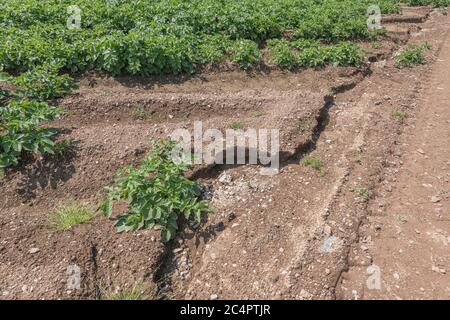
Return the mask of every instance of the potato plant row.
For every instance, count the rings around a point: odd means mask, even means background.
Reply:
[[[25,71],[46,63],[57,64],[72,72],[94,69],[102,70],[112,74],[148,75],[187,72],[194,72],[198,65],[215,63],[223,61],[234,61],[244,68],[257,64],[264,60],[276,62],[266,50],[267,40],[284,39],[288,33],[290,40],[318,40],[323,45],[336,44],[342,41],[369,39],[373,34],[367,27],[367,10],[370,5],[378,5],[384,13],[399,11],[398,0],[207,0],[156,0],[152,1],[116,0],[8,0],[0,3],[0,66],[6,69]],[[79,8],[79,28],[71,28],[67,25],[77,20],[76,11],[67,9],[74,4]],[[345,64],[350,64],[356,59],[352,55]],[[314,65],[312,61],[303,65]]]

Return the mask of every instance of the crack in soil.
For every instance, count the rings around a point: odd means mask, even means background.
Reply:
[[[329,123],[330,111],[335,105],[336,96],[351,91],[373,73],[369,66],[361,70],[362,77],[356,80],[349,81],[331,88],[331,93],[324,96],[324,103],[317,116],[317,122],[311,133],[310,137],[306,142],[301,144],[296,148],[294,153],[280,163],[281,168],[298,162],[298,160],[311,153],[317,148],[317,144],[322,134],[326,129]],[[176,256],[172,251],[182,247],[174,245],[175,240],[172,245],[166,245],[165,256],[161,259],[162,263],[157,272],[156,281],[158,283],[159,291],[158,298],[164,299],[168,297],[167,293],[170,292],[170,296],[183,297],[185,293],[177,291],[177,288],[173,285],[174,271],[177,266]],[[216,178],[222,171],[238,166],[226,166],[213,164],[205,168],[202,168],[194,173],[192,176],[198,179],[200,177],[207,180]],[[191,259],[190,254],[187,253],[188,259],[194,261],[194,263],[190,271],[194,273],[201,267],[202,261],[197,259]],[[203,256],[204,246],[196,254],[199,256]],[[180,238],[185,238],[185,233],[180,233]],[[336,286],[339,280],[339,276],[333,285]]]
[[[352,80],[342,84],[332,87],[329,94],[325,95],[323,106],[318,110],[316,118],[316,125],[311,129],[311,133],[308,139],[304,142],[298,145],[292,153],[288,151],[280,150],[280,168],[298,162],[298,160],[302,158],[316,149],[317,142],[320,138],[321,134],[326,128],[329,118],[329,112],[335,104],[335,96],[350,91],[367,77],[369,77],[372,73],[371,67],[365,67],[358,72],[362,77],[356,80]],[[194,170],[189,177],[195,180],[200,179],[210,179],[217,178],[222,172],[231,168],[236,168],[240,166],[244,166],[249,164],[249,150],[248,148],[245,149],[246,163],[242,164],[234,165],[211,164],[202,166]],[[225,159],[228,149],[222,149],[222,150],[216,154],[223,154]],[[236,150],[232,153],[236,155]]]
[[[98,252],[96,244],[95,245],[92,241],[91,244],[91,251],[90,249],[91,255],[90,260],[92,264],[92,281],[94,288],[94,298],[99,301],[102,297],[102,293],[98,282],[99,281],[98,276],[98,269],[97,258]]]

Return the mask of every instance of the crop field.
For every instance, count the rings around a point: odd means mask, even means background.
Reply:
[[[339,1],[290,0],[276,1],[157,1],[79,1],[76,7],[70,5],[70,1],[5,1],[0,6],[0,69],[22,74],[15,79],[3,71],[2,79],[20,87],[15,94],[19,99],[34,100],[26,103],[14,98],[2,114],[4,130],[12,133],[2,138],[1,168],[16,165],[22,146],[27,150],[48,152],[52,132],[39,130],[31,133],[31,141],[15,146],[12,136],[23,130],[30,130],[41,121],[54,119],[60,112],[56,109],[45,109],[33,102],[61,97],[69,92],[73,84],[67,75],[59,76],[58,72],[75,73],[90,70],[100,70],[115,75],[125,74],[146,76],[164,74],[193,73],[201,66],[230,61],[245,69],[263,64],[273,64],[281,68],[293,69],[323,66],[327,64],[338,66],[361,66],[364,54],[358,46],[350,41],[374,40],[384,29],[368,29],[371,17],[368,8],[372,5],[378,6],[381,13],[399,13],[398,0],[364,1],[343,0]],[[409,1],[410,5],[446,5],[445,0]],[[23,118],[15,118],[15,112],[21,108],[29,110]],[[24,128],[20,129],[9,126],[14,121],[24,122]],[[0,98],[5,98],[10,94],[2,89]],[[25,124],[27,118],[32,118],[39,111],[32,123]]]
[[[399,8],[395,0],[369,1],[315,1],[311,0],[255,1],[117,1],[88,0],[76,2],[81,14],[80,29],[68,29],[66,25],[70,15],[67,11],[70,1],[8,1],[1,4],[1,24],[3,31],[1,36],[0,61],[4,67],[24,71],[46,63],[57,64],[68,71],[76,72],[94,68],[116,74],[150,75],[164,73],[194,72],[196,66],[228,60],[236,62],[245,69],[264,60],[262,49],[269,48],[267,56],[273,53],[274,64],[282,64],[281,60],[286,59],[287,50],[302,49],[295,61],[299,66],[314,66],[329,62],[341,65],[360,64],[357,48],[344,41],[367,39],[375,35],[367,29],[367,9],[370,4],[379,5],[383,13],[397,12]],[[283,36],[289,33],[289,41]]]
[[[292,268],[307,254],[306,248],[316,229],[317,197],[325,203],[334,189],[340,172],[326,169],[331,163],[341,165],[342,157],[328,156],[325,160],[311,154],[318,148],[321,135],[329,124],[329,113],[339,102],[337,97],[353,88],[386,64],[391,73],[406,72],[426,64],[434,47],[425,42],[407,46],[409,38],[429,16],[449,5],[449,0],[30,0],[0,1],[0,235],[0,296],[7,299],[35,298],[126,299],[128,290],[133,297],[158,299],[211,297],[218,298],[209,285],[223,288],[225,298],[280,298],[280,283],[273,280],[281,262]],[[178,146],[167,138],[178,129],[191,129],[200,121],[205,129],[240,132],[249,129],[264,130],[268,127],[279,129],[281,173],[273,177],[256,173],[264,166],[246,161],[237,165],[175,162],[172,157]],[[259,255],[247,258],[241,279],[228,270],[220,280],[215,262],[220,259],[222,268],[228,267],[227,255],[240,260],[239,250]],[[65,281],[68,266],[77,268],[82,286],[68,288]],[[274,256],[274,250],[279,253],[293,251],[291,259],[277,259],[274,265],[262,264]],[[369,201],[371,193],[360,186],[353,189],[360,202]],[[297,182],[317,191],[318,197],[297,186]],[[232,233],[243,225],[252,222],[253,229]],[[355,133],[345,131],[340,139],[346,142]],[[403,110],[395,110],[399,122],[407,116]],[[259,284],[252,283],[257,274],[267,274]],[[208,285],[198,291],[192,278]],[[236,294],[231,293],[235,281],[241,281]],[[299,200],[308,210],[293,209]],[[362,100],[367,96],[359,96],[349,101]],[[215,254],[206,254],[212,245]],[[275,241],[284,247],[274,249]],[[294,220],[285,224],[286,215]],[[322,299],[335,294],[326,292]],[[261,261],[257,267],[251,261]]]

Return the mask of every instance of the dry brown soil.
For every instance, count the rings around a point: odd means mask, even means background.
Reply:
[[[191,77],[137,78],[114,78],[93,73],[77,76],[78,90],[57,102],[70,113],[53,125],[61,131],[57,138],[74,140],[74,154],[64,158],[27,156],[22,166],[8,171],[0,186],[0,299],[102,299],[137,286],[150,298],[299,299],[448,298],[450,285],[448,246],[450,242],[448,195],[449,166],[448,145],[450,115],[446,104],[449,93],[450,19],[440,11],[427,8],[407,8],[399,15],[385,17],[383,21],[389,32],[376,48],[366,43],[361,44],[368,52],[365,66],[357,69],[332,67],[291,73],[270,69],[248,71],[207,71]],[[48,227],[48,215],[58,204],[72,201],[87,202],[95,208],[104,196],[103,187],[111,184],[116,170],[126,164],[138,164],[148,149],[150,139],[164,138],[177,128],[192,130],[196,120],[203,121],[204,128],[227,129],[237,122],[245,128],[277,128],[281,130],[281,169],[277,175],[261,175],[257,165],[224,166],[197,166],[188,174],[208,188],[213,211],[200,226],[184,224],[175,241],[162,245],[158,231],[145,230],[116,235],[111,222],[99,214],[90,224],[77,226],[68,231],[56,232]],[[397,69],[394,64],[395,56],[408,43],[430,43],[433,47],[427,54],[427,64],[410,69]],[[67,267],[76,264],[82,271],[82,289],[68,290]],[[369,290],[367,269],[378,265],[381,274],[380,289]],[[302,159],[306,155],[321,159],[322,172],[304,165]],[[393,114],[399,111],[406,113],[404,119]],[[116,208],[117,215],[126,208]]]

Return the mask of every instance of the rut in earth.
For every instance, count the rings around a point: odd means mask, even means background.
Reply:
[[[326,96],[324,105],[320,110],[316,125],[313,129],[310,138],[306,143],[302,144],[298,147],[293,155],[289,160],[288,163],[298,163],[298,160],[302,158],[315,150],[322,133],[326,129],[329,122],[329,117],[330,111],[335,105],[336,96],[352,90],[361,82],[367,77],[371,75],[372,71],[368,68],[362,71],[364,78],[358,82],[357,80],[337,86],[332,88],[332,93]]]
[[[335,104],[336,95],[347,92],[353,89],[363,80],[359,79],[350,81],[331,88],[330,93],[325,96],[324,99],[323,105],[318,112],[316,125],[311,130],[311,134],[305,142],[297,146],[294,152],[286,157],[280,157],[280,168],[297,162],[302,158],[315,150],[319,139],[322,133],[327,127],[329,120],[329,113]],[[192,179],[196,180],[201,178],[206,180],[216,178],[224,171],[233,167],[241,166],[246,164],[228,165],[222,165],[212,164],[203,167],[195,171],[191,177]],[[373,73],[370,68],[365,68],[360,72],[364,79]],[[248,157],[249,153],[248,147],[245,151],[246,157],[246,163],[248,163]],[[222,152],[225,158],[227,150],[223,148]]]
[[[293,154],[280,163],[280,168],[297,162],[301,159],[316,150],[317,144],[322,134],[326,129],[329,122],[329,118],[330,112],[335,105],[336,96],[351,91],[373,73],[369,66],[361,71],[362,77],[357,80],[350,81],[331,88],[330,93],[324,97],[324,102],[322,107],[318,113],[316,125],[312,129],[309,139],[304,143],[298,145]],[[159,266],[155,272],[153,280],[157,287],[155,299],[170,299],[179,294],[178,292],[174,292],[172,285],[172,274],[177,266],[174,251],[177,247],[176,241],[165,246],[165,250],[159,262]],[[208,179],[215,179],[222,172],[230,167],[222,165],[215,165],[213,164],[195,172],[193,176],[194,179],[202,178],[208,181]],[[191,227],[188,223],[184,222],[180,229],[182,230],[186,227]],[[215,226],[209,226],[212,235],[215,231]],[[205,216],[203,223],[204,225],[208,222]],[[194,264],[192,270],[195,272],[197,266]]]

